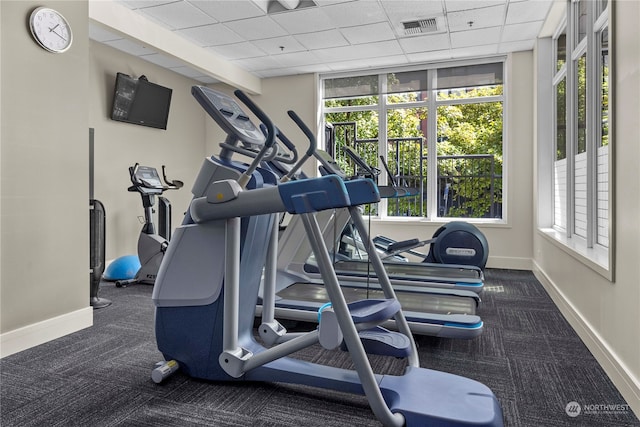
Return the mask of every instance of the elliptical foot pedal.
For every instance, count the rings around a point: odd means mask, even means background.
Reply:
[[[367,354],[371,354],[401,358],[408,357],[411,353],[411,344],[409,338],[403,334],[385,329],[379,326],[374,328],[360,331],[358,332],[360,339]],[[341,351],[348,351],[345,341],[342,342]]]
[[[392,318],[401,308],[399,301],[395,299],[366,299],[352,302],[348,304],[349,311],[355,324],[371,324],[372,327]]]
[[[413,249],[420,245],[420,240],[416,238],[402,241],[398,241],[388,244],[387,248],[387,252],[397,252],[395,251],[401,252],[406,250]]]

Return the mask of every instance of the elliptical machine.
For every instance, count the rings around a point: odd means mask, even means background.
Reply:
[[[258,166],[274,145],[277,129],[267,116],[243,92],[235,91],[236,96],[266,125],[266,139],[232,97],[202,86],[194,86],[191,93],[227,134],[225,144],[256,143],[263,147],[249,166],[231,159],[231,150],[224,147],[219,156],[205,159],[192,187],[193,198],[182,225],[176,229],[175,238],[167,250],[167,261],[162,263],[152,297],[155,307],[155,329],[158,348],[166,360],[154,368],[152,379],[158,383],[178,369],[191,377],[220,382],[245,381],[285,382],[365,395],[374,414],[384,425],[396,427],[433,425],[450,426],[502,427],[503,423],[500,405],[489,388],[473,380],[420,367],[416,346],[399,303],[380,260],[372,250],[374,269],[383,281],[384,298],[363,300],[348,305],[332,266],[316,217],[316,212],[346,207],[353,213],[358,231],[368,236],[357,206],[380,201],[380,195],[373,181],[365,179],[346,182],[336,175],[278,183],[273,173]],[[277,215],[283,211],[301,216],[332,305],[321,308],[319,327],[309,332],[288,334],[276,325],[275,341],[259,343],[254,334],[255,308],[264,267],[273,265],[277,245],[272,246],[270,237],[277,233]],[[402,375],[382,375],[374,373],[359,333],[368,331],[391,317],[395,319],[400,332],[383,332],[402,352],[384,352],[389,357],[407,357],[408,366]],[[355,369],[349,370],[296,359],[293,353],[316,344],[338,351],[343,340]]]
[[[424,263],[437,264],[445,264],[463,266],[474,266],[484,270],[488,259],[489,251],[488,241],[482,232],[474,225],[463,221],[451,221],[437,229],[431,239],[421,240],[417,238],[401,241],[397,241],[385,236],[377,236],[372,239],[380,253],[381,259],[400,259],[407,261],[401,254],[406,253],[422,258]],[[366,163],[351,146],[344,146],[343,151],[356,165],[359,176],[370,178],[376,181],[380,171]],[[417,190],[398,186],[396,179],[391,173],[383,156],[380,157],[381,162],[388,175],[390,186],[396,197],[408,197],[417,195]],[[426,255],[414,250],[428,245],[429,250]],[[348,227],[343,230],[343,235],[352,231]]]
[[[162,172],[165,185],[161,181],[156,168],[147,166],[142,166],[137,163],[128,169],[132,184],[127,190],[131,192],[138,192],[141,197],[144,210],[144,222],[139,236],[137,248],[138,256],[141,266],[133,279],[125,280],[117,280],[114,284],[118,287],[123,287],[136,283],[153,285],[155,281],[161,263],[169,243],[171,231],[171,205],[165,197],[159,197],[159,232],[157,232],[153,220],[155,197],[161,195],[168,190],[177,190],[183,187],[183,182],[178,180],[168,180],[165,171],[165,165],[162,166]]]

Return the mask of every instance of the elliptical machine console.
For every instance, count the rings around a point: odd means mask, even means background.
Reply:
[[[171,225],[171,206],[167,199],[158,197],[160,209],[159,214],[160,231],[157,233],[153,218],[156,195],[161,196],[166,190],[179,190],[184,184],[180,180],[167,180],[164,164],[161,169],[165,183],[163,184],[156,168],[147,166],[142,166],[137,163],[128,169],[132,185],[128,188],[128,192],[138,192],[141,197],[144,210],[144,222],[139,236],[137,248],[138,256],[141,266],[133,279],[127,280],[119,280],[115,282],[117,287],[121,287],[136,283],[149,284],[154,284],[163,257],[169,244]]]

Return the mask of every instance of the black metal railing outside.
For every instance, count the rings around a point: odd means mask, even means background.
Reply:
[[[501,168],[493,154],[468,154],[466,155],[442,155],[437,158],[437,178],[438,216],[443,217],[470,218],[502,218],[502,179]],[[415,190],[416,196],[388,199],[387,215],[421,217],[426,215],[427,205],[427,152],[426,139],[422,137],[409,137],[405,138],[388,138],[387,162],[391,176],[387,180],[390,184],[392,180],[399,186]],[[351,145],[368,164],[376,167],[379,163],[378,138],[357,139],[356,122],[333,123],[334,134],[327,149],[346,172],[350,175],[357,175],[357,171],[341,149],[343,145]],[[379,173],[387,173],[383,170]]]

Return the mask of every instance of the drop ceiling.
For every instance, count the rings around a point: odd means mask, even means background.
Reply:
[[[311,73],[323,73],[381,67],[389,67],[500,54],[531,49],[554,0],[245,0],[111,0],[109,7],[122,9],[136,17],[168,31],[202,53],[234,65],[259,78]],[[167,55],[160,46],[152,46],[111,28],[94,15],[91,20],[90,35],[92,39],[205,83],[221,82],[216,70],[194,65],[190,61],[175,54]]]

